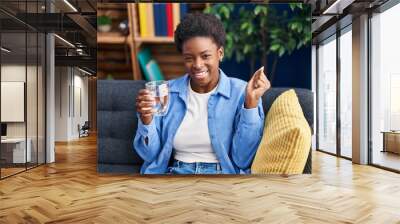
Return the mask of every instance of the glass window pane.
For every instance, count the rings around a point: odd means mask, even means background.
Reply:
[[[2,133],[1,148],[1,170],[2,178],[25,170],[26,161],[29,160],[29,147],[30,143],[26,144],[26,131],[25,108],[26,74],[26,32],[1,32],[1,47],[8,50],[1,50],[1,109],[1,121],[5,131]]]
[[[400,64],[398,60],[398,52],[400,52],[400,33],[398,28],[398,21],[400,21],[400,4],[399,4],[382,13],[374,15],[371,20],[372,36],[372,53],[371,57],[372,61],[371,94],[371,110],[372,156],[372,163],[393,169],[400,170],[400,107],[399,103],[400,87]]]
[[[334,37],[333,40],[319,46],[318,51],[318,149],[325,151],[332,153],[336,153],[336,42]]]
[[[351,30],[341,35],[340,40],[340,98],[340,110],[341,132],[341,145],[340,149],[341,151],[341,155],[347,157],[352,158],[352,34]]]
[[[45,63],[45,35],[31,26],[28,26],[20,21],[29,20],[34,24],[38,21],[31,21],[37,19],[37,13],[44,13],[45,1],[20,1],[0,1],[0,7],[14,15],[18,20],[1,11],[0,35],[1,55],[0,61],[1,71],[1,77],[2,105],[0,108],[2,113],[12,115],[17,118],[12,119],[2,116],[2,135],[0,164],[1,178],[8,176],[45,162],[45,71],[44,67]],[[19,109],[10,109],[10,106],[5,106],[6,102],[3,98],[7,99],[11,104]]]

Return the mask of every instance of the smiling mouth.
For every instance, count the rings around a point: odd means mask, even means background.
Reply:
[[[205,71],[196,73],[193,73],[193,76],[196,78],[203,78],[207,76],[208,74],[208,70]]]

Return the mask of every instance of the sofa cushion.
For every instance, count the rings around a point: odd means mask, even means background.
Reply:
[[[309,125],[304,116],[296,94],[294,90],[288,90],[280,95],[272,104],[271,109],[270,107],[266,118],[263,136],[251,168],[252,173],[261,174],[302,174],[309,154],[311,143],[311,130]]]
[[[117,80],[99,80],[97,83],[97,121],[98,131],[97,135],[98,151],[98,168],[99,172],[108,172],[112,170],[111,168],[103,168],[109,165],[115,165],[115,172],[124,172],[129,169],[119,169],[125,165],[133,167],[142,165],[143,161],[137,154],[133,147],[133,139],[136,133],[137,123],[135,100],[137,94],[140,89],[144,88],[145,81]]]

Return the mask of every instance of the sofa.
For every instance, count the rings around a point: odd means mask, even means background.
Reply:
[[[99,173],[126,173],[130,174],[139,173],[141,165],[143,161],[136,153],[132,143],[137,127],[137,120],[135,102],[136,95],[140,89],[144,88],[145,81],[141,80],[136,81],[130,80],[97,80],[97,125],[98,129],[97,136],[97,169]],[[294,88],[297,95],[305,117],[312,130],[313,124],[313,94],[311,90],[306,89]],[[266,92],[262,98],[263,102],[263,108],[266,116],[274,100],[283,92],[290,88],[272,88]],[[312,169],[311,165],[311,149],[303,172],[303,174],[310,174]]]

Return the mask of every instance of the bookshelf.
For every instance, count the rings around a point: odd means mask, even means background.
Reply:
[[[100,14],[102,10],[111,10],[107,13],[113,20],[121,19],[121,13],[114,12],[122,9],[126,10],[126,18],[128,19],[129,31],[129,35],[125,36],[118,32],[114,31],[103,33],[98,33],[97,39],[99,46],[128,46],[129,50],[129,55],[124,56],[129,59],[130,65],[130,78],[125,75],[122,77],[129,79],[138,80],[143,79],[137,58],[138,53],[142,47],[150,48],[153,57],[159,65],[166,79],[173,79],[185,73],[185,71],[181,57],[174,44],[174,37],[158,36],[144,37],[140,36],[138,3],[126,3],[112,4],[108,3],[100,4],[99,2],[98,7],[99,11],[97,12]],[[188,9],[189,12],[197,11],[201,11],[205,8],[206,4],[200,3],[190,3]],[[103,68],[110,72],[114,67],[115,71],[123,71],[128,70],[126,63],[125,65],[120,65],[118,68],[111,65],[103,65],[97,67]],[[122,57],[114,57],[118,54],[116,53],[111,54],[105,53],[100,55],[101,58],[103,55],[103,60],[97,60],[101,63],[107,60],[104,56],[107,55],[114,59],[120,58]]]
[[[108,32],[97,32],[97,39],[98,46],[97,55],[97,78],[100,79],[112,78],[121,80],[132,79],[132,70],[130,54],[128,42],[128,36],[123,34],[118,29],[118,24],[122,21],[127,20],[128,17],[127,4],[115,3],[97,3],[97,16],[108,16],[112,21],[112,29]]]
[[[126,44],[127,42],[127,38],[121,34],[117,32],[110,32],[106,33],[100,33],[97,37],[97,42],[100,44]]]

